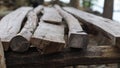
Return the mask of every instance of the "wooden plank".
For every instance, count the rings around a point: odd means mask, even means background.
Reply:
[[[62,22],[62,18],[55,8],[51,7],[44,7],[44,9],[43,14],[44,14],[41,19],[46,22],[48,22],[56,24],[60,24]]]
[[[5,58],[4,55],[4,51],[3,46],[0,40],[0,68],[6,68]]]
[[[9,43],[11,39],[15,36],[16,36],[16,35],[19,31],[21,27],[23,21],[26,16],[26,15],[30,9],[31,10],[33,9],[30,7],[22,7],[10,13],[1,19],[0,24],[0,36],[2,43],[3,41],[3,45],[6,51],[7,49],[8,51],[9,45]]]
[[[98,16],[85,12],[74,8],[68,7],[64,7],[64,11],[65,10],[69,12],[75,16],[82,22],[84,23],[82,24],[85,24],[89,30],[89,32],[97,31],[95,33],[99,32],[104,36],[107,38],[108,38],[112,45],[118,45],[116,46],[120,47],[119,44],[120,46],[120,40],[119,42],[120,38],[120,30],[119,32],[120,28],[120,23],[113,21],[109,19],[108,19]]]
[[[34,11],[30,11],[27,16],[27,20],[28,19],[25,24],[21,31],[16,35],[18,36],[13,37],[11,41],[10,42],[10,46],[13,51],[18,52],[23,52],[27,51],[30,46],[30,42],[29,42],[32,35],[37,27],[38,21],[37,15]]]
[[[64,35],[64,26],[62,25],[57,25],[43,22],[42,20],[39,24],[39,25],[34,33],[34,35],[33,35],[31,40],[32,44],[36,46],[39,50],[39,51],[43,51],[41,53],[43,52],[45,54],[51,53],[58,52],[62,50],[65,44]]]
[[[55,7],[63,17],[67,23],[69,28],[69,39],[68,43],[69,41],[68,45],[69,47],[76,48],[83,48],[83,49],[87,47],[88,42],[88,38],[86,33],[84,31],[80,25],[79,21],[74,17],[70,14],[61,9],[61,7],[57,5],[55,5]]]
[[[46,55],[41,55],[37,52],[28,52],[24,54],[20,54],[12,52],[7,52],[6,55],[7,60],[7,64],[9,68],[13,68],[18,67],[16,68],[21,68],[23,67],[28,68],[32,66],[36,67],[36,68],[40,67],[45,68],[45,67],[44,66],[48,66],[50,67],[46,67],[47,68],[53,68],[51,67],[49,66],[55,66],[53,67],[55,68],[57,67],[62,68],[64,66],[82,65],[86,65],[103,64],[120,63],[120,51],[117,47],[105,46],[91,46],[87,48],[88,49],[83,51],[79,50],[77,51],[66,49],[62,52],[61,53]]]

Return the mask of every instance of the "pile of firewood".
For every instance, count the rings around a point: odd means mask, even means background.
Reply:
[[[98,58],[97,63],[99,59],[101,64],[101,62],[103,59],[106,63],[107,62],[109,61],[104,60],[103,57],[106,59],[107,57],[105,56],[109,56],[109,59],[111,56],[114,61],[113,56],[116,60],[116,56],[119,60],[118,55],[119,55],[116,49],[107,48],[110,50],[108,50],[102,46],[103,47],[101,48],[106,50],[98,51],[102,49],[98,49],[101,47],[94,48],[90,48],[90,43],[88,42],[89,38],[91,41],[91,37],[87,36],[90,35],[96,36],[95,37],[95,41],[97,41],[97,44],[95,45],[114,45],[111,47],[120,48],[120,23],[98,16],[92,14],[73,8],[69,7],[65,7],[61,8],[61,7],[57,5],[51,6],[53,7],[48,7],[40,5],[39,6],[35,8],[29,7],[23,7],[19,8],[12,12],[7,15],[1,19],[0,24],[0,40],[1,38],[0,45],[0,68],[6,68],[5,64],[4,53],[3,48],[4,46],[4,50],[8,52],[12,52],[23,55],[23,54],[26,55],[26,52],[34,52],[30,50],[33,49],[37,50],[37,56],[39,56],[45,54],[50,54],[50,55],[54,53],[59,53],[57,52],[64,53],[68,48],[72,53],[74,50],[79,50],[82,52],[78,53],[81,55],[77,57],[83,60],[89,59],[90,58],[89,56],[94,55],[96,56],[97,51],[100,57],[102,56],[102,60],[100,58]],[[70,54],[72,55],[63,56],[62,59],[63,59],[61,63],[61,60],[58,59],[61,64],[63,64],[65,59],[68,62],[77,58],[75,55],[73,59],[73,56],[75,54]],[[8,59],[9,63],[11,63],[15,64],[17,62],[12,61],[11,57],[15,57],[18,59],[19,57],[23,59],[20,55],[16,56],[17,55],[13,56],[9,55],[10,59]],[[26,62],[26,58],[30,59],[36,57],[33,53],[32,57],[30,53],[30,58],[28,54],[27,57],[25,56],[24,60],[20,60],[22,61],[17,64],[22,64],[25,60]],[[41,62],[41,60],[37,58],[35,58],[33,63],[33,59],[32,62],[31,62],[27,64],[32,64],[37,61],[39,63],[38,66],[40,64],[39,61]],[[96,57],[92,57],[93,58],[90,59],[89,60],[91,64],[91,60],[95,58],[96,60]],[[72,56],[71,59],[67,56]],[[53,61],[56,65],[56,59],[55,62],[53,60],[52,63]],[[44,60],[41,64],[45,63]],[[69,59],[66,59],[64,58],[66,57]],[[84,59],[80,58],[83,57],[84,57]],[[106,53],[110,53],[108,54],[106,55]],[[82,60],[82,65],[83,63],[83,61]],[[93,51],[92,52],[92,53],[89,52]],[[76,62],[76,60],[75,61],[72,62]],[[86,46],[89,45],[88,47]],[[16,59],[15,60],[18,62]],[[3,43],[3,47],[2,46]]]
[[[87,46],[88,42],[87,33],[85,33],[81,26],[79,21],[73,16],[67,12],[63,10],[60,6],[56,5],[55,5],[51,7],[47,7],[40,5],[39,6],[35,8],[29,7],[23,7],[19,8],[12,12],[7,15],[1,19],[0,24],[0,37],[3,44],[3,46],[6,52],[9,49],[16,52],[23,52],[27,51],[30,47],[36,47],[41,54],[48,54],[52,53],[61,52],[64,48],[68,47],[73,48],[81,48],[85,49]]]

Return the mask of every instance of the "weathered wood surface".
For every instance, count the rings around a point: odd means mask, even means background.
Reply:
[[[1,40],[0,41],[0,68],[6,68],[5,58],[4,55],[4,51],[3,46]]]
[[[31,41],[33,45],[35,45],[41,52],[42,53],[43,52],[45,54],[51,53],[58,52],[62,50],[65,44],[64,35],[64,27],[61,23],[61,25],[57,25],[43,22],[42,20],[40,23],[39,21],[39,25],[35,31],[33,36],[32,37]]]
[[[38,20],[37,15],[34,11],[30,11],[27,16],[27,20],[28,19],[25,24],[21,31],[16,35],[18,36],[13,37],[11,41],[10,42],[10,46],[13,51],[18,52],[22,52],[27,51],[30,46],[30,42],[29,42],[32,35],[37,27]]]
[[[36,13],[38,15],[41,11],[43,8],[43,7],[44,6],[41,5],[37,6],[35,9],[34,7],[34,11],[33,9],[34,13]]]
[[[62,18],[55,8],[51,7],[44,7],[44,9],[43,14],[44,14],[41,19],[46,22],[48,22],[56,24],[60,24],[62,22]]]
[[[9,68],[17,68],[15,67],[20,68],[24,67],[27,68],[32,68],[34,66],[36,68],[40,67],[45,68],[62,68],[64,66],[82,65],[99,64],[103,64],[116,63],[120,63],[120,51],[117,47],[105,46],[91,46],[86,49],[88,50],[83,51],[85,50],[79,50],[77,51],[66,49],[62,52],[61,53],[46,55],[41,55],[37,52],[28,52],[24,54],[20,54],[11,52],[7,52],[6,54],[7,64]]]
[[[23,21],[26,16],[26,15],[30,9],[31,10],[33,9],[30,7],[22,7],[12,12],[1,19],[0,24],[0,37],[3,44],[5,50],[8,50],[9,46],[9,43],[12,38],[17,35],[18,31],[19,32]]]
[[[60,6],[56,5],[55,6],[55,7],[63,17],[67,23],[69,28],[69,39],[68,43],[69,41],[68,45],[69,47],[78,48],[86,48],[88,43],[88,39],[87,35],[82,28],[78,20],[70,14],[63,10],[62,10]]]
[[[98,16],[85,12],[74,8],[68,7],[64,7],[64,11],[65,10],[77,17],[82,23],[83,21],[83,25],[84,23],[87,27],[89,32],[91,32],[95,31],[93,32],[97,34],[99,32],[104,36],[109,39],[109,40],[111,43],[111,45],[116,45],[120,47],[120,30],[119,32],[120,28],[120,23],[113,21],[109,19],[108,19]]]

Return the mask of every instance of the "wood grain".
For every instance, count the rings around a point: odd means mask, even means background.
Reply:
[[[43,15],[41,19],[44,21],[50,23],[48,22],[56,24],[61,24],[62,20],[62,18],[55,8],[51,7],[44,7]]]
[[[5,50],[8,50],[9,46],[9,43],[12,38],[17,35],[18,31],[19,32],[24,19],[26,16],[28,12],[29,11],[33,9],[30,7],[22,7],[20,8],[19,8],[16,10],[10,13],[1,19],[0,24],[0,37],[2,42],[5,43],[2,45],[4,46]],[[4,44],[8,44],[6,45],[4,45]]]
[[[29,12],[27,15],[27,20],[24,26],[21,31],[17,34],[18,35],[13,38],[12,39],[10,42],[10,46],[13,51],[18,52],[23,52],[27,51],[30,46],[30,39],[34,32],[37,27],[38,23],[38,17],[37,16],[41,11],[43,7],[41,6],[39,6]]]
[[[68,46],[74,48],[81,48],[85,49],[87,47],[88,41],[87,33],[85,33],[81,26],[79,21],[74,17],[70,14],[63,10],[62,9],[60,6],[56,5],[54,6],[63,17],[67,23],[69,30],[69,36],[68,34],[69,37]]]
[[[42,21],[38,23],[40,24],[39,25],[35,31],[32,37],[31,41],[33,45],[34,45],[41,51],[45,54],[51,53],[58,52],[62,50],[65,44],[64,35],[64,26],[62,25],[58,25],[47,23]]]
[[[120,28],[120,23],[113,21],[109,19],[94,15],[80,10],[74,8],[68,7],[64,7],[63,9],[67,11],[77,17],[81,22],[87,26],[89,32],[93,32],[94,30],[94,33],[98,33],[99,32],[108,39],[109,39],[108,43],[109,41],[111,45],[117,45],[119,48],[120,46],[119,47],[120,43],[119,41],[120,39],[120,30],[119,32]]]

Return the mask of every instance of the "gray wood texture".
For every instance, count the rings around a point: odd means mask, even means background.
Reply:
[[[19,32],[24,19],[26,16],[28,12],[28,11],[32,10],[32,7],[22,7],[20,8],[19,8],[16,10],[10,13],[1,19],[0,24],[0,37],[2,42],[5,49],[6,50],[8,50],[9,46],[9,43],[12,38],[17,35],[18,31]]]
[[[37,7],[29,12],[28,12],[27,16],[27,20],[24,26],[21,31],[17,34],[18,35],[13,38],[12,39],[10,42],[10,46],[13,51],[18,52],[24,52],[28,50],[30,46],[30,41],[29,43],[31,36],[32,36],[34,32],[37,27],[38,22],[38,18],[37,15],[42,11],[43,7],[43,5],[42,7],[41,5]]]
[[[24,26],[21,31],[16,35],[18,36],[13,37],[11,41],[10,42],[10,46],[13,51],[18,52],[22,52],[27,51],[30,46],[30,42],[29,42],[31,37],[35,30],[37,26],[38,20],[36,12],[35,14],[34,11],[30,11],[27,16],[27,20]]]
[[[77,17],[82,23],[86,25],[89,30],[89,32],[93,32],[94,30],[94,33],[100,32],[102,35],[109,39],[109,42],[113,45],[118,45],[116,46],[120,47],[120,30],[119,32],[120,28],[120,23],[113,21],[109,19],[94,15],[80,10],[74,8],[68,7],[64,7],[63,9],[67,11]]]
[[[74,48],[83,48],[83,49],[87,47],[88,41],[87,33],[85,33],[80,24],[80,23],[75,17],[63,10],[62,9],[60,6],[56,5],[54,6],[63,17],[67,23],[68,24],[69,32],[69,36],[68,34],[69,37],[68,46]]]
[[[44,14],[41,19],[46,22],[48,22],[56,24],[60,24],[62,22],[62,18],[55,8],[51,7],[44,7],[44,9],[43,14]]]
[[[65,46],[64,33],[64,27],[61,23],[61,25],[57,25],[48,23],[42,21],[38,23],[40,24],[39,25],[35,31],[33,35],[31,40],[32,44],[36,46],[37,47],[39,51],[41,51],[42,54],[45,54],[57,52],[61,51],[64,47]]]

